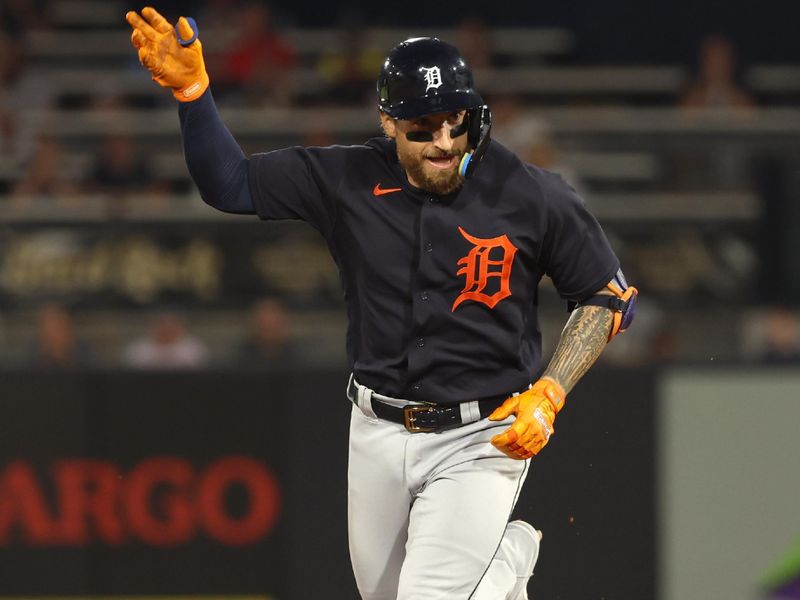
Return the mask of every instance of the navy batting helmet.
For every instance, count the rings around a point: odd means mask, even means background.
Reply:
[[[391,50],[383,64],[377,83],[380,109],[395,119],[407,119],[438,112],[448,112],[481,107],[484,103],[482,97],[475,91],[472,72],[455,47],[436,38],[411,38],[399,44]]]

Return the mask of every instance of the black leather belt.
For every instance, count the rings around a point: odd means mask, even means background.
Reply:
[[[381,401],[381,395],[356,383],[351,375],[347,390],[347,397],[358,406],[358,387],[370,393],[372,410],[378,418],[404,425],[407,430],[412,433],[428,433],[456,427],[483,419],[493,412],[505,399],[505,397],[477,401],[469,412],[474,418],[465,421],[462,417],[462,404],[450,405],[420,404],[410,404],[400,407]],[[395,400],[404,401],[399,399],[390,399]]]

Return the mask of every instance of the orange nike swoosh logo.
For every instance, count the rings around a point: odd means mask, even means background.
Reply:
[[[402,188],[388,188],[384,189],[380,188],[380,183],[377,183],[373,190],[373,195],[378,196],[386,194],[395,192],[402,191]]]

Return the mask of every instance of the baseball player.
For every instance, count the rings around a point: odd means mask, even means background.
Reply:
[[[187,166],[205,202],[225,212],[257,214],[262,219],[303,219],[316,228],[325,239],[340,272],[349,320],[347,351],[352,374],[346,392],[352,404],[348,476],[349,547],[357,585],[363,600],[501,599],[522,600],[538,554],[540,533],[523,521],[508,522],[532,458],[549,442],[556,414],[564,407],[566,395],[594,362],[610,339],[629,325],[637,292],[625,282],[617,259],[597,222],[562,178],[521,161],[490,136],[490,111],[474,86],[471,72],[456,48],[435,38],[410,38],[390,51],[378,76],[378,116],[385,135],[357,146],[293,147],[246,157],[221,120],[212,97],[196,25],[182,16],[174,27],[152,8],[126,14],[141,63],[177,98]],[[549,365],[542,371],[541,338],[537,319],[538,283],[547,274],[573,310]]]

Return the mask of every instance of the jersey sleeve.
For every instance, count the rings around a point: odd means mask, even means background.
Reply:
[[[257,214],[263,219],[299,219],[307,222],[316,228],[327,238],[333,229],[337,211],[336,194],[346,169],[347,155],[345,148],[337,146],[322,148],[292,147],[254,155],[250,158],[248,176],[251,193]]]
[[[544,190],[548,203],[548,216],[544,250],[545,272],[551,279],[561,297],[569,301],[581,301],[603,287],[613,278],[619,268],[619,261],[599,223],[587,209],[583,200],[560,176],[552,175]]]

